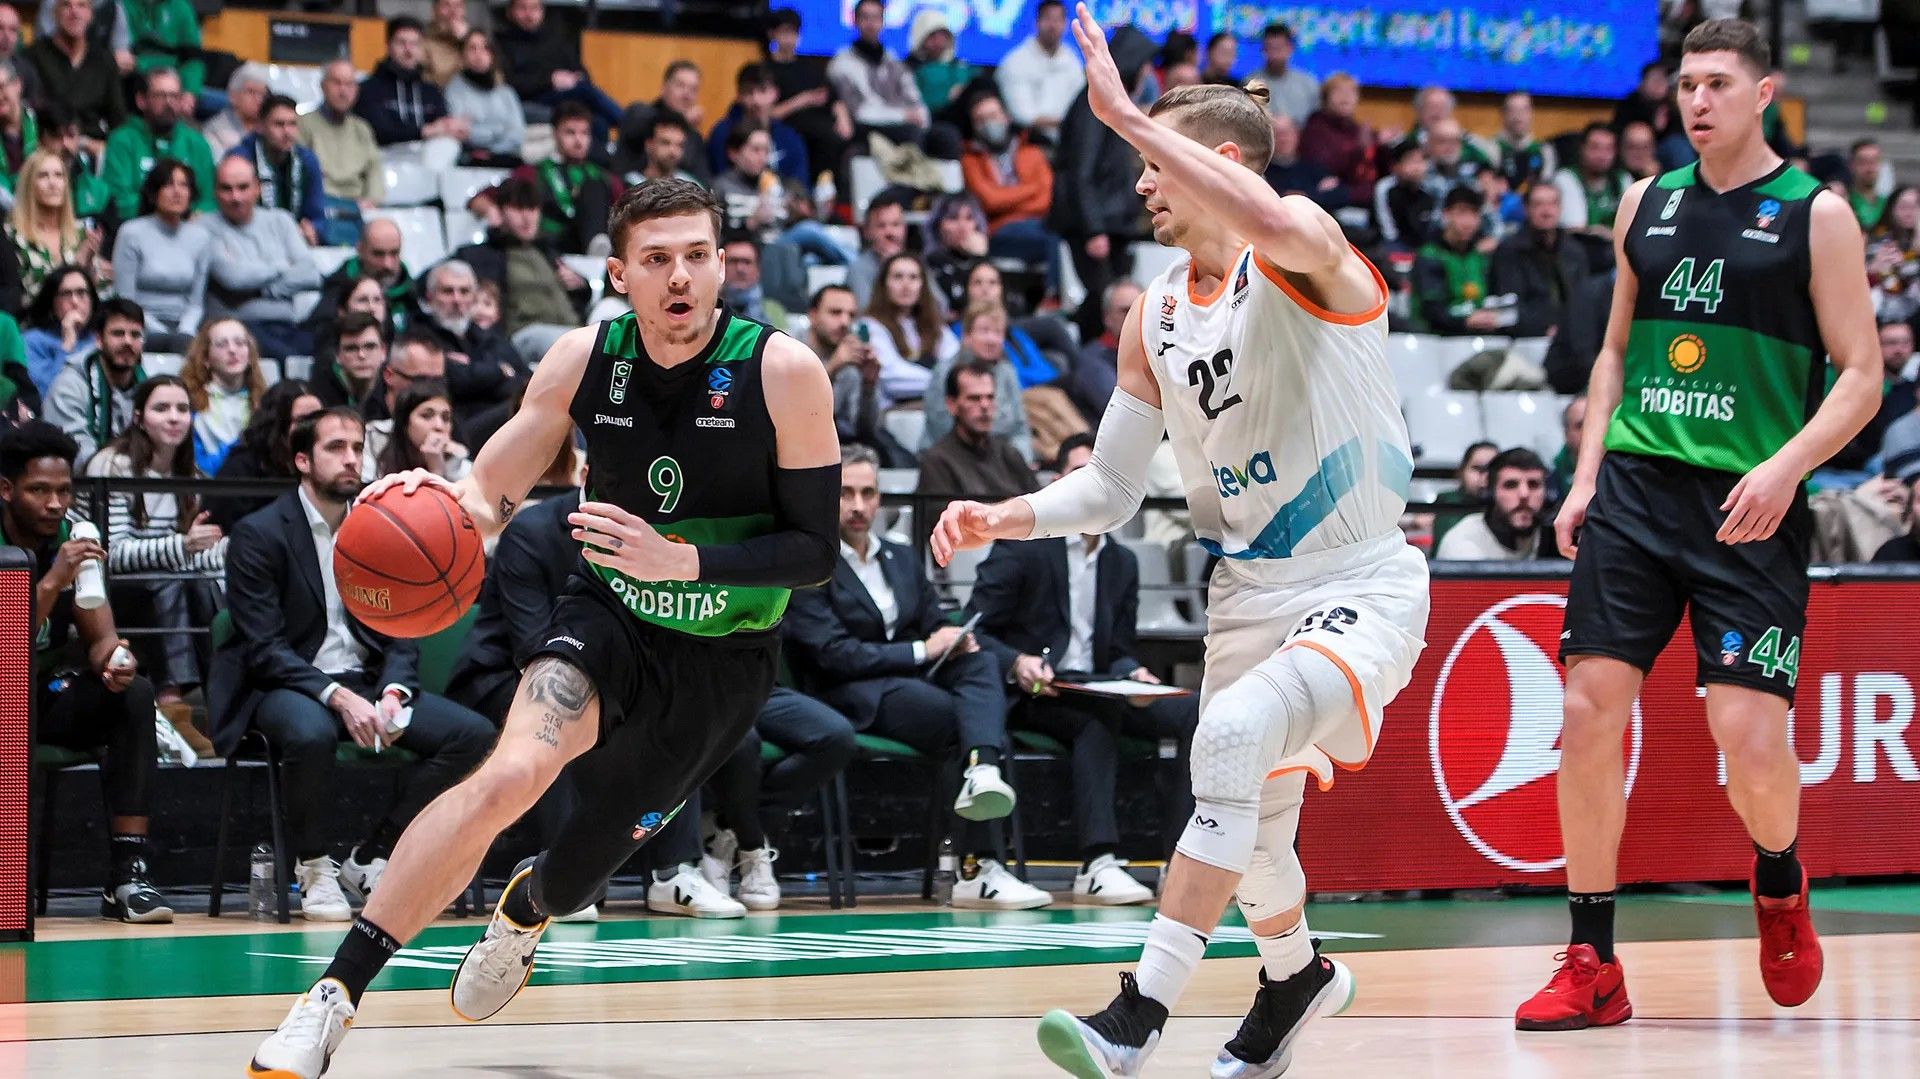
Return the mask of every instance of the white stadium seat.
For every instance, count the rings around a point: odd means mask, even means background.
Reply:
[[[1064,310],[1076,310],[1086,298],[1086,289],[1074,266],[1070,246],[1062,240],[1059,259],[1060,269],[1060,299]]]
[[[450,249],[456,249],[467,244],[484,242],[486,235],[486,226],[483,220],[461,208],[450,206],[443,211],[443,218],[448,245]]]
[[[938,580],[943,573],[950,593],[958,604],[964,608],[970,598],[973,584],[979,566],[992,551],[992,543],[980,548],[955,551],[947,567],[943,570],[936,566],[931,566],[932,558],[930,552],[927,559],[930,564],[929,574]]]
[[[478,192],[498,185],[510,175],[510,170],[490,168],[456,167],[442,171],[438,178],[439,196],[446,210],[464,209],[469,199]]]
[[[807,267],[807,288],[809,296],[830,285],[845,285],[850,271],[847,266],[823,265],[815,265]]]
[[[1527,391],[1507,391],[1481,393],[1481,407],[1485,433],[1502,448],[1528,447],[1549,460],[1557,453],[1563,441],[1559,404],[1553,394]]]
[[[141,357],[140,364],[141,368],[147,376],[166,375],[177,377],[183,368],[185,358],[182,354],[162,353],[148,353]]]
[[[444,258],[448,251],[440,211],[431,207],[381,207],[374,216],[391,219],[402,232],[402,260],[417,275]]]
[[[425,165],[402,156],[389,156],[383,153],[383,172],[386,190],[384,204],[390,206],[420,206],[434,201],[439,195],[438,177]]]
[[[919,472],[918,468],[880,468],[878,472],[878,486],[881,494],[910,494],[917,488]]]
[[[1509,346],[1512,353],[1534,364],[1544,366],[1545,357],[1551,343],[1551,338],[1545,337],[1535,338],[1514,338]]]
[[[356,254],[353,247],[334,246],[310,247],[309,252],[311,260],[322,277],[329,276]]]
[[[1429,387],[1425,392],[1405,395],[1405,413],[1417,466],[1456,468],[1467,446],[1481,438],[1484,427],[1479,394]]]
[[[1386,356],[1394,376],[1400,402],[1404,405],[1414,397],[1434,389],[1444,388],[1445,372],[1441,368],[1438,350],[1429,346],[1436,338],[1418,334],[1393,334],[1388,337]]]
[[[291,98],[295,103],[297,112],[304,114],[318,108],[323,98],[322,88],[323,68],[319,66],[270,64],[267,69],[267,79],[270,91]]]
[[[918,452],[926,424],[924,412],[917,407],[891,409],[882,418],[882,423],[903,448],[913,453]]]
[[[1175,592],[1165,586],[1172,585],[1168,552],[1162,545],[1144,540],[1112,536],[1135,553],[1139,566],[1139,597],[1137,617],[1137,629],[1148,632],[1193,631],[1198,627],[1179,612],[1175,604]]]
[[[1130,277],[1135,283],[1144,286],[1165,271],[1183,253],[1176,248],[1166,247],[1154,242],[1135,242],[1130,245],[1131,264]]]

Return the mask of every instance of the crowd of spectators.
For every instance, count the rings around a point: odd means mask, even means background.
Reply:
[[[115,694],[145,695],[197,751],[230,752],[251,722],[275,739],[298,774],[290,798],[317,798],[334,740],[400,733],[434,763],[355,847],[314,830],[311,804],[292,813],[307,916],[333,919],[374,885],[394,835],[505,714],[493,695],[445,702],[423,692],[404,643],[375,639],[340,613],[325,551],[354,490],[384,473],[417,466],[455,480],[517,406],[533,367],[561,332],[622,308],[588,266],[607,255],[606,212],[626,187],[673,175],[708,184],[725,208],[725,303],[792,332],[826,364],[850,474],[842,512],[844,574],[794,608],[795,674],[813,693],[770,710],[759,735],[805,761],[759,790],[738,764],[661,848],[658,908],[707,915],[779,900],[753,799],[790,806],[844,763],[853,730],[870,730],[970,762],[955,812],[1014,799],[993,767],[1011,721],[1073,740],[1084,881],[1127,897],[1101,802],[1107,748],[1082,761],[1079,740],[1132,725],[1178,734],[1179,717],[1055,708],[1041,654],[1120,676],[1152,678],[1125,651],[1093,657],[1065,638],[1014,648],[1012,630],[963,640],[943,628],[936,591],[871,504],[880,469],[915,469],[920,494],[994,498],[1035,489],[1047,472],[1078,467],[1114,386],[1120,333],[1141,292],[1136,249],[1146,238],[1134,150],[1092,116],[1062,2],[1039,3],[1032,33],[990,69],[957,60],[953,25],[933,9],[915,14],[904,54],[889,48],[880,0],[855,2],[846,44],[826,59],[797,55],[800,15],[784,8],[767,17],[761,59],[725,73],[674,60],[653,100],[618,102],[586,72],[578,29],[536,0],[513,0],[497,12],[436,0],[430,20],[388,19],[379,64],[326,63],[313,102],[274,93],[268,68],[205,49],[188,1],[46,0],[31,45],[21,48],[16,10],[0,4],[0,429],[18,427],[0,488],[18,493],[0,523],[44,551],[43,588],[66,584],[83,544],[41,526],[94,477],[281,479],[282,498],[114,492],[101,507],[109,571],[144,575],[115,589],[111,614],[67,618]],[[1527,92],[1508,93],[1483,131],[1465,122],[1445,87],[1421,88],[1405,129],[1377,125],[1354,76],[1297,65],[1291,29],[1277,22],[1258,36],[1275,142],[1267,182],[1324,206],[1387,277],[1395,332],[1548,339],[1543,378],[1563,395],[1583,390],[1612,288],[1614,215],[1629,184],[1690,160],[1665,60],[1653,60],[1610,116],[1567,131],[1539,131]],[[1777,150],[1849,200],[1863,228],[1889,394],[1876,422],[1814,479],[1830,555],[1911,559],[1912,485],[1920,473],[1912,326],[1920,317],[1920,190],[1898,183],[1872,140],[1825,153],[1792,144],[1774,112],[1768,128]],[[1556,558],[1550,524],[1573,460],[1481,442],[1462,459],[1458,487],[1408,524],[1436,559]],[[499,176],[458,207],[481,224],[433,265],[407,265],[403,231],[383,206],[394,160],[438,171],[460,164]],[[1236,39],[1151,38],[1123,25],[1110,48],[1137,101],[1194,81],[1234,81]],[[145,831],[140,784],[127,777],[113,789],[120,917],[161,910],[132,837]],[[537,615],[490,579],[480,618],[496,622],[485,662],[502,675]],[[1068,589],[1051,549],[995,556],[982,580],[1021,582],[989,616],[1014,620],[1034,574]],[[974,829],[968,848],[984,867],[962,891],[980,906],[1033,903]],[[112,656],[113,616],[166,632],[133,646],[139,678]],[[1135,556],[1091,538],[1070,543],[1073,577]],[[190,630],[231,609],[235,635],[213,656]],[[552,485],[577,487],[591,463],[572,446],[548,470]],[[855,197],[853,160],[880,162],[884,185]],[[701,86],[731,79],[725,112],[703,115]],[[1585,399],[1565,405],[1566,446],[1577,446]],[[547,550],[556,537],[520,532],[507,550]],[[217,702],[211,745],[191,704]],[[916,674],[951,649],[943,682]],[[1171,513],[1149,535],[1188,539]]]

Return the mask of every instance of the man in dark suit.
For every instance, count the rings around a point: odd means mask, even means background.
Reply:
[[[237,523],[227,553],[227,589],[234,633],[215,656],[208,694],[214,744],[222,755],[233,753],[249,726],[264,732],[286,763],[285,795],[289,828],[297,856],[303,915],[310,920],[347,921],[352,915],[340,881],[364,896],[376,886],[393,845],[416,812],[478,765],[494,741],[494,728],[472,710],[419,690],[417,645],[373,632],[346,614],[333,577],[332,540],[359,490],[364,428],[359,415],[338,406],[311,414],[294,425],[289,439],[300,486]],[[322,805],[342,730],[356,745],[377,751],[398,744],[421,758],[402,795],[367,838],[351,850],[343,866],[333,860]]]
[[[969,821],[980,822],[1008,816],[1016,796],[1001,774],[999,762],[1005,739],[1006,700],[995,660],[945,617],[926,573],[910,548],[878,539],[871,531],[879,506],[877,455],[862,445],[843,447],[840,519],[841,549],[833,576],[823,587],[794,591],[783,626],[794,672],[804,687],[851,719],[855,728],[899,741],[936,757],[958,749],[966,754],[965,774],[953,812]],[[984,828],[968,829],[972,853],[954,890],[954,906],[982,909],[1026,909],[1047,905],[1051,897],[1020,880],[987,854]]]
[[[978,570],[968,609],[979,616],[982,645],[997,658],[1013,702],[1008,721],[1071,744],[1076,817],[1084,861],[1074,883],[1075,901],[1115,905],[1148,902],[1153,893],[1129,875],[1116,856],[1119,836],[1116,816],[1117,736],[1123,733],[1156,741],[1174,740],[1183,761],[1198,717],[1198,697],[1151,698],[1135,708],[1128,700],[1058,690],[1056,680],[1121,679],[1156,685],[1161,681],[1134,656],[1139,586],[1138,561],[1130,549],[1103,536],[997,542]],[[1070,435],[1059,448],[1057,468],[1063,476],[1085,466],[1092,453],[1092,435]],[[1184,819],[1190,807],[1175,790],[1166,790],[1176,801],[1177,819]],[[1184,790],[1184,783],[1162,785]]]

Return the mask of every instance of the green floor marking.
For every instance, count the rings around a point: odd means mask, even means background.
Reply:
[[[1826,911],[1899,916],[1920,918],[1920,884],[1897,884],[1893,885],[1858,885],[1839,888],[1821,888],[1816,885],[1809,900],[1817,916]],[[1736,891],[1696,897],[1667,897],[1670,902],[1748,907],[1752,902],[1748,893]],[[1905,931],[1920,931],[1919,925]]]
[[[534,985],[597,984],[1132,962],[1138,955],[1152,908],[1066,909],[997,914],[945,911],[828,914],[708,921],[660,917],[551,928],[539,949]],[[337,928],[213,936],[172,936],[0,946],[0,959],[16,953],[25,958],[28,1002],[167,998],[296,993],[310,985],[331,957],[344,930]],[[1311,931],[1335,951],[1562,944],[1566,935],[1566,904],[1556,896],[1495,901],[1412,901],[1315,905],[1307,912]],[[1746,896],[1737,892],[1708,901],[1677,901],[1672,897],[1626,897],[1619,904],[1619,937],[1622,942],[1749,937],[1755,931]],[[1920,888],[1826,889],[1816,895],[1816,921],[1825,934],[1904,932],[1920,929]],[[389,964],[374,989],[442,989],[485,923],[478,920],[427,930]],[[1250,957],[1256,954],[1249,933],[1234,911],[1212,938],[1208,958]]]

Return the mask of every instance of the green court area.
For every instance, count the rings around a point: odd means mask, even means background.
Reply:
[[[551,928],[540,949],[534,984],[595,984],[1131,962],[1137,957],[1152,908],[1077,909],[994,914],[938,910],[853,912],[708,921],[654,917]],[[24,959],[27,1002],[74,1001],[297,993],[309,985],[331,956],[343,930],[338,928],[211,936],[167,935],[112,940],[64,941],[0,947]],[[1506,945],[1557,945],[1566,939],[1565,906],[1558,897],[1323,903],[1309,908],[1309,924],[1330,951],[1424,949]],[[1627,896],[1619,904],[1619,934],[1622,941],[1740,938],[1754,933],[1748,898],[1742,891],[1706,897]],[[1920,932],[1920,885],[1828,888],[1815,893],[1816,920],[1824,934]],[[391,962],[375,989],[442,989],[484,923],[430,928]],[[1256,950],[1236,911],[1214,936],[1208,957],[1253,956]]]

